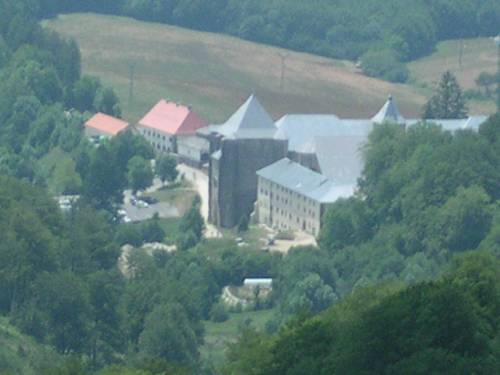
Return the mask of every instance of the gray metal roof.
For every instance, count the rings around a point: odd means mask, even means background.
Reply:
[[[290,151],[305,153],[315,153],[314,139],[322,137],[361,136],[366,138],[372,129],[374,123],[370,120],[342,120],[334,115],[302,115],[287,115],[280,119],[276,124],[278,128],[275,138],[282,139],[288,139]]]
[[[367,136],[361,135],[346,135],[348,136],[315,137],[315,151],[321,173],[334,181],[338,184],[345,184],[356,185],[359,177],[361,176],[364,163],[363,162],[361,149],[367,140]]]
[[[228,138],[260,139],[261,138],[273,138],[276,132],[276,127],[270,116],[253,94],[252,94],[244,104],[223,124],[218,126],[214,125],[210,126],[207,130],[212,132],[216,132]]]
[[[443,130],[452,132],[460,130],[466,130],[468,129],[476,131],[478,130],[480,125],[485,122],[489,118],[486,116],[473,116],[463,119],[431,119],[425,120],[429,123],[434,123],[442,127]],[[421,119],[408,119],[406,123],[407,126],[411,126],[423,121],[425,121]]]
[[[376,115],[371,120],[375,123],[381,123],[389,121],[398,124],[405,124],[405,119],[400,113],[391,94],[388,99],[384,105]]]
[[[355,185],[339,185],[330,179],[299,164],[287,158],[284,158],[258,171],[257,175],[301,195],[321,203],[332,203],[340,197],[349,197],[354,193]]]
[[[305,114],[287,115],[281,118],[276,124],[278,128],[275,138],[288,140],[289,146],[289,151],[302,153],[315,154],[322,174],[331,179],[337,184],[356,184],[357,180],[361,175],[364,163],[362,158],[361,149],[366,142],[371,131],[376,124],[388,121],[411,126],[423,120],[420,119],[405,119],[399,112],[393,98],[391,95],[380,111],[371,119],[341,119],[334,115],[311,115]],[[487,116],[473,116],[466,119],[445,119],[429,120],[441,126],[444,130],[453,132],[462,129],[478,130],[480,124],[487,120]]]

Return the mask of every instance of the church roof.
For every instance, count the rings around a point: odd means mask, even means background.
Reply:
[[[375,123],[382,123],[386,121],[392,122],[398,124],[404,124],[406,119],[401,115],[393,98],[392,95],[389,95],[388,99],[384,105],[381,109],[371,120]]]
[[[214,126],[210,127],[210,131],[214,131],[221,134],[226,137],[235,138],[245,138],[249,139],[268,138],[273,138],[276,131],[276,127],[271,117],[253,94],[252,94],[242,106],[223,124],[219,126]]]

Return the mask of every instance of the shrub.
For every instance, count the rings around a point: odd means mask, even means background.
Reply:
[[[222,302],[218,302],[212,306],[210,313],[210,318],[213,322],[217,322],[219,323],[227,321],[229,318],[229,314],[226,307]]]
[[[393,82],[403,83],[407,81],[409,76],[409,72],[405,65],[401,62],[399,60],[395,52],[388,49],[371,49],[361,57],[361,63],[363,71],[368,76],[381,78]]]

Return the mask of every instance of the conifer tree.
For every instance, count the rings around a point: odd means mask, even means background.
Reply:
[[[446,71],[443,75],[440,82],[436,94],[425,104],[423,111],[423,117],[426,119],[458,119],[467,117],[467,109],[462,91],[454,75],[450,71]]]

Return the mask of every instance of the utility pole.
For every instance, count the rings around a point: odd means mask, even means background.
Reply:
[[[286,60],[289,56],[289,54],[287,53],[278,53],[281,59],[281,67],[280,86],[280,90],[283,94],[284,92],[285,77],[286,65]]]
[[[130,62],[129,65],[129,92],[128,103],[129,107],[132,106],[134,93],[134,83],[135,73],[136,63],[134,62]]]
[[[462,63],[464,50],[465,46],[465,42],[464,39],[460,39],[459,42],[459,52],[458,61],[459,69],[462,70]]]
[[[497,92],[497,111],[500,112],[500,34],[494,38],[495,44],[497,48],[497,78],[496,76],[497,86],[496,88]]]

